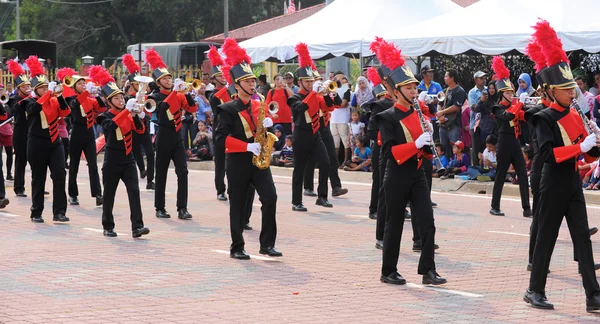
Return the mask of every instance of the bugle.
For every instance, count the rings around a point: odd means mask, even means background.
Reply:
[[[430,100],[436,99],[440,102],[443,102],[445,99],[445,94],[444,92],[440,92],[434,95],[430,94],[427,94],[427,98]]]
[[[156,102],[152,99],[147,99],[146,96],[147,89],[150,82],[155,81],[151,77],[143,76],[137,76],[133,79],[139,83],[138,91],[136,95],[136,104],[140,113],[142,109],[147,112],[150,113],[154,112],[156,108]]]
[[[74,79],[70,76],[65,76],[63,79],[63,80],[62,84],[67,87],[72,87],[74,84]]]
[[[0,95],[0,104],[4,104],[8,103],[9,99],[9,96],[7,94],[4,94]]]

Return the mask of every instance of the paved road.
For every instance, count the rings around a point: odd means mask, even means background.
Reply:
[[[131,238],[127,196],[121,184],[116,205],[116,238],[104,238],[101,232],[101,209],[94,207],[92,197],[80,196],[81,206],[69,207],[70,224],[52,223],[50,199],[46,199],[45,224],[34,224],[29,221],[29,198],[16,198],[8,187],[11,204],[0,213],[1,258],[0,269],[0,323],[281,323],[298,322],[321,323],[510,323],[538,321],[553,322],[599,322],[600,316],[586,313],[582,284],[572,257],[572,244],[565,224],[562,228],[552,262],[548,285],[548,299],[556,305],[555,312],[530,309],[522,300],[530,275],[525,271],[530,220],[521,216],[520,203],[515,199],[506,199],[501,205],[507,217],[495,217],[488,215],[489,197],[438,193],[431,195],[440,207],[435,210],[437,233],[436,241],[441,247],[436,255],[438,271],[450,281],[441,288],[422,287],[416,271],[419,254],[411,251],[411,225],[406,221],[398,271],[410,282],[405,286],[392,286],[379,283],[381,255],[374,247],[375,222],[366,217],[370,184],[357,182],[345,183],[351,193],[338,199],[332,198],[333,210],[317,207],[312,199],[305,200],[309,213],[291,212],[291,179],[286,176],[275,176],[279,196],[277,246],[284,254],[284,258],[272,259],[259,257],[260,208],[257,204],[251,220],[255,230],[246,232],[246,249],[254,258],[248,262],[229,259],[228,203],[216,201],[212,171],[191,171],[189,211],[195,216],[191,221],[155,219],[152,192],[141,191],[146,224],[152,232],[139,241]],[[171,169],[167,187],[167,211],[175,213],[175,174]],[[79,192],[88,193],[87,169],[82,164]],[[591,224],[600,225],[600,206],[589,206]],[[593,237],[596,256],[600,250],[598,238]]]

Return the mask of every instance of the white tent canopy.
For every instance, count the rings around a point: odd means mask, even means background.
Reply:
[[[593,53],[600,51],[600,21],[597,16],[600,11],[600,1],[575,0],[481,0],[480,1],[460,11],[446,14],[413,25],[409,28],[395,28],[396,34],[388,37],[401,48],[404,55],[411,56],[423,55],[431,51],[452,55],[473,51],[488,55],[496,55],[516,50],[523,53],[533,31],[531,27],[537,22],[539,17],[549,21],[562,40],[565,51],[582,50]]]
[[[294,50],[295,45],[300,42],[304,42],[308,45],[312,58],[317,59],[334,56],[341,56],[346,54],[370,56],[369,45],[376,35],[388,39],[397,31],[422,20],[448,13],[453,13],[464,9],[449,0],[338,0],[311,16],[294,24],[273,31],[240,43],[247,51],[254,63],[269,60],[286,61],[297,56]]]

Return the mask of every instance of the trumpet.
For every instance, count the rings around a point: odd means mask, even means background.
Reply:
[[[329,80],[324,82],[320,81],[316,81],[320,83],[316,86],[317,90],[316,92],[319,94],[333,93],[335,94],[338,88],[337,85],[338,84],[334,81]]]
[[[3,95],[0,95],[0,104],[1,104],[5,105],[4,104],[8,103],[9,99],[9,96],[5,94],[1,94]]]
[[[155,111],[156,107],[156,102],[152,99],[146,99],[146,94],[147,88],[149,83],[153,81],[153,79],[149,77],[145,76],[137,76],[133,79],[138,82],[139,86],[138,91],[136,95],[136,107],[137,113],[141,113],[142,109],[146,112],[151,113]]]
[[[439,174],[443,174],[446,171],[441,162],[437,154],[436,148],[432,148],[433,158],[434,156],[433,163],[436,168],[436,172]],[[424,116],[420,108],[420,106],[417,100],[418,99],[414,99],[414,108],[416,111],[420,120],[422,128],[424,132],[429,132],[426,127],[426,121]]]
[[[67,87],[72,87],[74,84],[74,79],[70,76],[65,76],[63,79],[63,80],[62,84]]]
[[[436,99],[440,102],[443,102],[445,99],[445,94],[444,92],[440,92],[435,95],[429,94],[427,94],[427,99],[431,101],[431,100]]]
[[[267,107],[269,108],[269,112],[271,115],[276,114],[279,110],[279,106],[278,102],[274,101],[270,101],[272,102],[268,104],[270,105]]]
[[[189,92],[191,88],[192,89],[196,91],[199,91],[201,88],[202,84],[201,80],[197,79],[193,79],[191,83],[188,83],[184,82],[183,85],[178,91]]]

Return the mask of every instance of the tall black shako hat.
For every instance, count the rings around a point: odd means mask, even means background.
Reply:
[[[152,76],[157,83],[162,78],[166,76],[173,76],[169,72],[166,65],[159,54],[153,49],[155,48],[151,48],[145,51],[145,58],[146,62],[150,65],[151,69],[153,69]]]
[[[240,81],[253,78],[256,79],[256,77],[253,73],[251,66],[251,59],[248,55],[245,49],[240,47],[238,43],[232,38],[226,38],[222,47],[222,50],[226,57],[225,62],[229,67],[229,73],[232,79],[233,83],[237,83]]]
[[[299,66],[296,71],[296,77],[300,80],[314,80],[315,78],[314,71],[317,69],[310,55],[308,47],[305,43],[299,43],[295,46],[295,50],[298,55],[298,62]]]
[[[367,76],[369,80],[373,85],[372,93],[375,99],[376,98],[377,98],[384,95],[388,92],[387,91],[382,83],[382,80],[379,75],[377,69],[373,68],[375,67],[370,67],[367,71]]]
[[[534,27],[537,31],[533,34],[537,39],[543,53],[546,59],[547,68],[544,73],[544,77],[546,82],[550,88],[565,89],[571,89],[576,87],[577,85],[574,80],[572,72],[569,65],[569,60],[563,48],[562,43],[554,29],[550,26],[548,22],[544,20],[540,20]]]
[[[370,50],[375,54],[377,58],[380,62],[381,63],[377,70],[378,73],[380,78],[381,78],[382,82],[386,81],[389,74],[390,74],[391,70],[382,63],[382,56],[380,50],[382,44],[386,44],[387,47],[390,44],[386,41],[382,39],[384,38],[379,37],[375,37],[375,41],[373,41],[370,45]]]
[[[31,83],[33,89],[37,89],[37,88],[48,84],[49,82],[44,72],[42,64],[39,61],[37,56],[30,56],[25,62],[30,71]]]
[[[89,76],[92,80],[96,84],[100,85],[101,89],[101,95],[105,97],[108,101],[117,94],[124,94],[117,85],[114,78],[101,66],[96,65],[89,68]]]
[[[135,77],[140,76],[140,68],[131,54],[125,54],[122,58],[123,65],[126,67],[129,73],[128,78],[129,83],[133,85],[134,84],[138,84],[139,82],[135,80]]]
[[[406,66],[405,61],[400,51],[395,44],[384,41],[380,43],[378,52],[381,58],[381,64],[391,70],[390,71],[386,80],[389,86],[394,89],[412,83],[420,83],[415,77],[410,67]]]
[[[210,76],[212,78],[223,74],[222,70],[222,66],[226,64],[224,62],[216,47],[211,45],[209,51],[207,55],[210,62],[211,63]]]
[[[30,81],[22,68],[16,61],[11,59],[7,62],[8,68],[8,69],[11,73],[13,76],[14,83],[15,87],[16,88],[23,85],[31,84]]]
[[[502,57],[500,56],[494,56],[492,59],[492,69],[496,75],[497,79],[496,84],[496,88],[498,92],[507,91],[514,91],[512,84],[510,80],[510,72],[506,66]]]
[[[538,83],[542,88],[546,87],[546,81],[545,72],[547,68],[546,59],[542,51],[539,43],[537,37],[532,37],[525,50],[525,54],[535,63],[536,75],[536,79]]]

